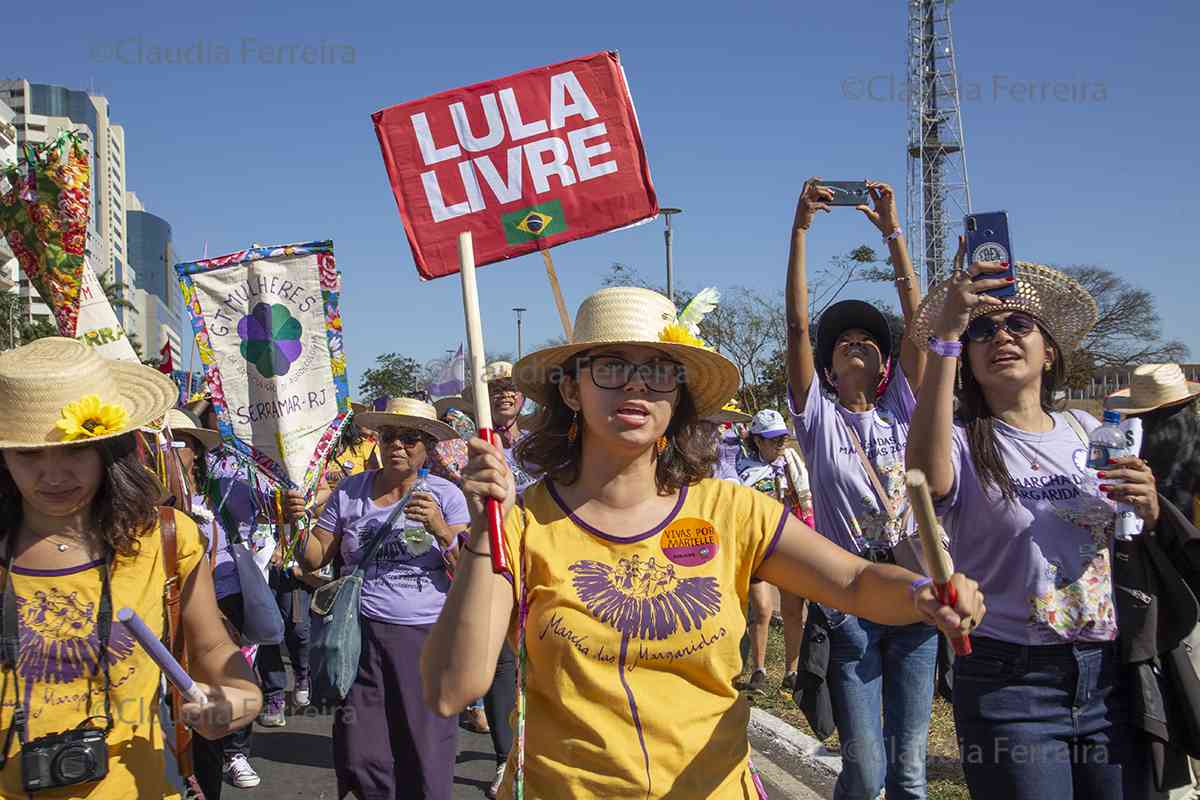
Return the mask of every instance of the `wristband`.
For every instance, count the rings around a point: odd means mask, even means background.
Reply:
[[[884,242],[889,242],[893,241],[903,235],[903,231],[898,225],[891,233],[887,234],[882,237]]]
[[[933,579],[927,576],[923,576],[912,581],[909,587],[910,598],[915,598],[916,593],[925,587],[933,583]]]
[[[928,349],[932,352],[938,355],[949,358],[959,358],[962,352],[963,346],[961,341],[949,341],[938,339],[937,337],[931,336],[928,340]]]

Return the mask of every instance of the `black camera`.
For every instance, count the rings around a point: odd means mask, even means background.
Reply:
[[[95,728],[82,728],[62,733],[49,735],[26,743],[21,747],[22,778],[25,791],[31,792],[97,781],[105,777],[108,771],[108,751],[105,731]]]

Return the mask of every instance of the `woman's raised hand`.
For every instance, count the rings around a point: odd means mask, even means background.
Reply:
[[[794,221],[794,227],[799,229],[808,230],[817,211],[831,212],[830,204],[833,199],[833,190],[819,186],[820,177],[812,177],[805,184],[797,204]]]
[[[497,447],[479,438],[473,438],[468,442],[469,460],[463,471],[462,490],[470,505],[473,520],[484,519],[487,498],[495,498],[503,503],[503,512],[505,516],[515,503],[516,495],[515,481],[502,451]]]
[[[863,205],[856,206],[880,232],[883,236],[887,237],[900,228],[898,220],[898,213],[893,189],[889,184],[867,180],[866,184],[873,206]]]
[[[958,249],[955,258],[955,267],[951,277],[947,297],[934,331],[937,338],[948,341],[957,341],[966,330],[973,310],[979,305],[1000,306],[1003,301],[984,293],[989,290],[1001,288],[1014,282],[1009,278],[982,278],[981,276],[1003,272],[1008,268],[1007,262],[990,261],[974,262],[967,268],[963,269],[966,247],[966,236],[960,236]]]

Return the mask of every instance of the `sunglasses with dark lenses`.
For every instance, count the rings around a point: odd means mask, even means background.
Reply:
[[[600,389],[622,389],[628,384],[636,372],[648,390],[658,393],[668,393],[675,390],[683,380],[685,371],[683,365],[673,361],[657,359],[640,365],[616,356],[600,356],[581,359],[579,366],[589,368],[593,382]]]
[[[383,427],[378,430],[378,434],[380,441],[384,444],[389,444],[396,441],[405,446],[412,446],[423,440],[420,432],[410,429],[403,429],[392,427]]]
[[[1037,326],[1036,321],[1031,317],[1022,313],[1012,313],[1004,319],[999,321],[992,317],[979,317],[969,324],[966,331],[967,338],[972,342],[981,343],[990,342],[1002,327],[1013,338],[1022,338],[1032,332]]]

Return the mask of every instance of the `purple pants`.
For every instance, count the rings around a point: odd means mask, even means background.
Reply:
[[[451,800],[457,750],[457,717],[441,718],[425,705],[419,668],[420,652],[432,626],[392,625],[360,617],[362,648],[358,671],[352,687],[336,712],[333,732],[334,758],[340,799],[352,793],[360,800]]]

